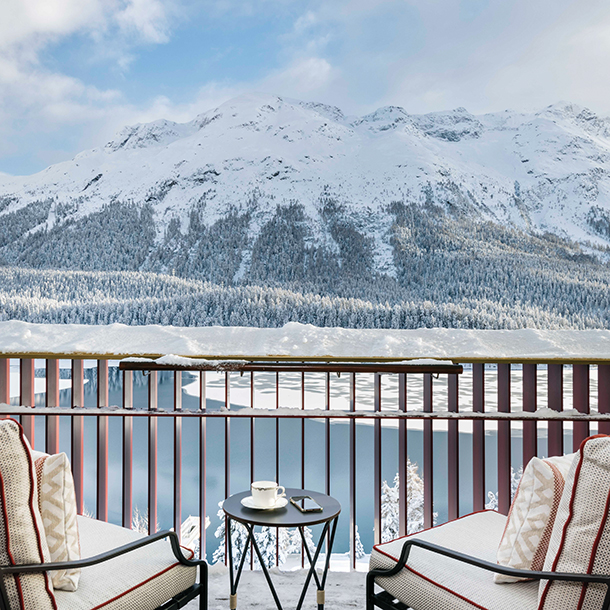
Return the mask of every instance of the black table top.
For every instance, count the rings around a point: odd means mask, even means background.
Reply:
[[[290,496],[309,495],[323,508],[322,512],[303,513],[289,502],[285,508],[270,510],[259,510],[247,508],[241,504],[241,500],[252,493],[248,491],[235,494],[226,499],[223,504],[223,510],[231,518],[239,522],[263,526],[295,527],[308,526],[326,522],[337,516],[341,511],[341,505],[337,500],[327,495],[315,491],[292,488],[286,488],[286,497],[289,501]]]

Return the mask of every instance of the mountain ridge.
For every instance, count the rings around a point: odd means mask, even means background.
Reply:
[[[0,221],[4,221],[4,239],[0,228],[0,263],[32,266],[49,236],[66,239],[93,224],[96,231],[122,231],[124,223],[146,225],[142,242],[148,249],[137,254],[138,269],[176,272],[175,258],[191,248],[193,257],[211,255],[214,246],[201,249],[197,231],[225,244],[222,257],[228,285],[246,279],[256,266],[257,244],[263,235],[272,240],[274,226],[297,238],[305,265],[322,265],[313,259],[338,257],[339,270],[349,263],[353,244],[373,273],[394,279],[400,271],[396,259],[396,204],[415,214],[429,213],[476,222],[488,222],[533,235],[551,233],[583,245],[586,251],[604,250],[610,243],[610,120],[564,101],[532,113],[506,111],[475,116],[463,108],[420,115],[410,114],[403,108],[389,105],[361,117],[347,116],[338,107],[262,94],[249,94],[235,98],[182,124],[163,119],[123,128],[107,145],[89,150],[34,175],[22,177],[0,175]],[[60,268],[91,268],[73,255],[67,262],[58,256]],[[180,273],[190,275],[185,262]]]

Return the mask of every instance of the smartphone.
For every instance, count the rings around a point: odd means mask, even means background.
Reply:
[[[314,499],[309,496],[290,496],[290,502],[298,509],[303,513],[314,512],[321,512],[323,509]]]

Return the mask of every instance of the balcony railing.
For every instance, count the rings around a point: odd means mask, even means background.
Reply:
[[[362,514],[372,514],[373,543],[382,540],[382,482],[397,471],[399,487],[399,534],[408,532],[408,454],[418,464],[423,483],[425,528],[433,524],[436,510],[441,521],[484,508],[490,491],[497,492],[498,510],[507,514],[511,499],[511,471],[536,455],[558,455],[576,450],[583,439],[595,432],[610,434],[610,363],[575,361],[480,362],[455,364],[390,362],[301,362],[288,359],[262,362],[245,359],[230,361],[127,361],[116,367],[117,354],[109,354],[96,360],[47,358],[42,363],[21,353],[0,358],[0,416],[18,416],[33,446],[54,453],[69,447],[79,510],[84,512],[86,496],[95,498],[95,517],[105,520],[115,513],[115,499],[120,498],[120,519],[125,527],[132,526],[135,487],[142,488],[142,469],[133,463],[145,464],[148,521],[151,532],[159,521],[159,506],[170,502],[173,525],[178,532],[183,519],[185,454],[190,471],[196,469],[196,491],[201,531],[201,554],[206,552],[205,516],[215,514],[218,501],[243,487],[244,481],[273,477],[286,486],[315,487],[332,495],[341,491],[344,508],[340,526],[349,549],[351,566],[356,566],[356,527]],[[171,482],[159,480],[160,445],[171,446]],[[183,406],[183,371],[196,378],[195,402]],[[141,370],[146,372],[146,405],[134,401],[134,381],[143,382]],[[146,456],[136,451],[136,426],[146,424]],[[109,439],[115,436],[120,424],[120,457],[110,452]],[[86,383],[96,385],[94,404],[85,405]],[[36,381],[44,383],[44,401],[36,400]],[[85,458],[95,445],[94,470]],[[212,459],[215,470],[213,482],[208,475]],[[110,405],[110,387],[119,399]],[[335,455],[338,443],[348,454]],[[94,439],[91,435],[90,417],[95,423]],[[187,492],[193,495],[191,472]],[[322,428],[312,428],[310,422],[321,422]],[[120,476],[113,465],[120,462]],[[165,391],[171,379],[171,395]],[[232,401],[232,389],[240,394]],[[283,422],[292,422],[288,432]],[[372,481],[367,477],[372,464]]]

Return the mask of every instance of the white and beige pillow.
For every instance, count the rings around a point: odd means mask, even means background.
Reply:
[[[20,425],[12,419],[0,420],[0,565],[34,564],[50,562],[50,558],[38,505],[38,494],[34,476],[34,469],[30,450]],[[10,606],[14,610],[57,610],[50,577],[45,572],[12,576],[5,579],[5,584]]]
[[[524,471],[510,509],[505,529],[497,553],[497,564],[518,569],[533,570],[542,570],[547,552],[556,515],[564,487],[565,478],[574,460],[575,454],[543,459],[535,457],[531,459]],[[494,578],[495,583],[510,583],[524,580],[495,573]]]
[[[544,566],[544,571],[576,573],[610,574],[610,437],[598,435],[584,440],[566,479],[565,490],[558,509]],[[539,589],[539,610],[561,610],[565,608],[577,608],[581,610],[599,610],[602,606],[607,587],[600,584],[585,585],[575,582],[541,581]]]
[[[35,467],[38,490],[39,508],[42,518],[51,561],[55,562],[72,561],[80,559],[80,550],[77,520],[77,506],[73,479],[68,458],[65,453],[50,455],[34,452],[35,460]],[[76,592],[80,576],[80,568],[50,572],[54,588]]]

